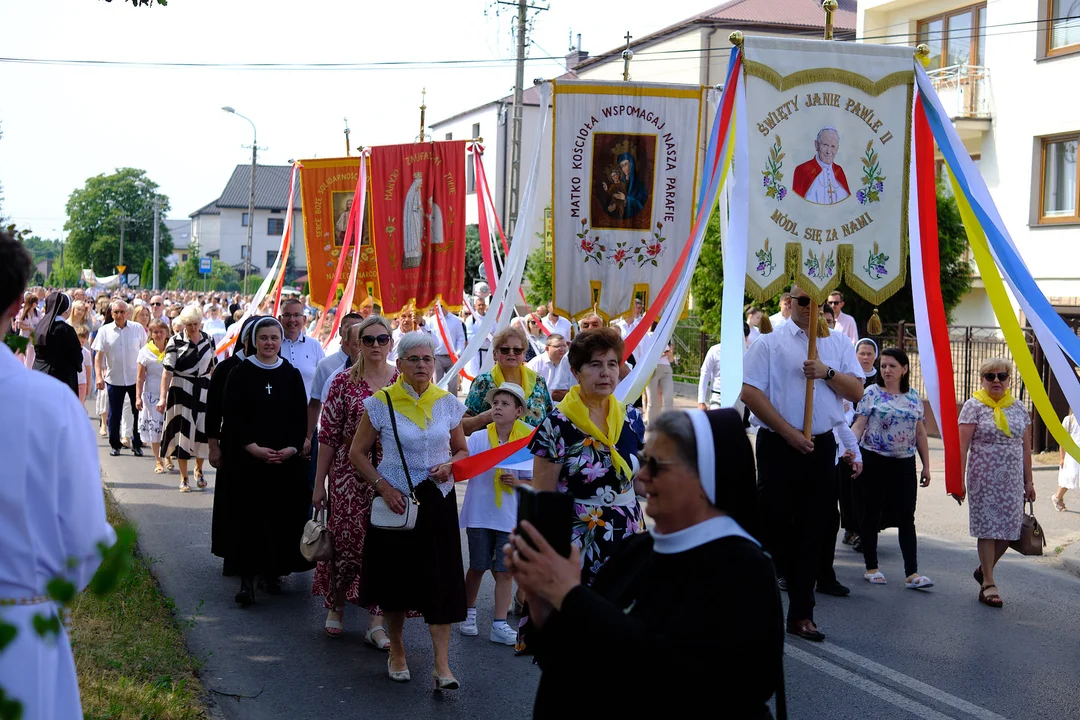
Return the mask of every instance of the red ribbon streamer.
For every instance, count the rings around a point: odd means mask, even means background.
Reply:
[[[441,305],[437,305],[435,309],[435,315],[440,336],[447,350],[452,363],[456,364],[459,358],[454,351],[446,333],[443,321],[441,309]],[[458,371],[460,376],[471,382],[475,379],[468,375],[463,368]]]
[[[282,293],[286,268],[292,233],[293,208],[295,193],[295,184],[297,173],[297,168],[301,167],[300,163],[295,163],[290,173],[290,190],[288,198],[288,223],[284,230],[282,244],[278,256],[280,267],[275,282],[276,287],[273,314],[276,318],[279,312],[280,302]]]
[[[335,272],[334,279],[330,285],[327,298],[324,304],[323,309],[312,335],[317,338],[333,304],[335,294],[342,274],[344,263],[351,245],[354,240],[356,223],[355,215],[358,211],[355,201],[350,209],[350,213],[345,237]]]
[[[918,280],[923,282],[926,294],[928,315],[939,390],[941,397],[939,404],[942,417],[938,418],[939,429],[943,438],[945,458],[945,483],[947,493],[961,495],[963,491],[958,424],[953,370],[946,314],[940,288],[940,267],[936,184],[933,135],[924,111],[921,98],[917,96],[915,113],[916,171],[920,237],[923,261],[924,277]]]
[[[711,213],[712,208],[699,208],[689,238],[685,244],[674,269],[656,297],[643,314],[642,320],[626,338],[623,361],[629,360],[637,346],[659,316],[675,287],[691,252],[693,238],[697,235],[700,224],[706,222]],[[715,149],[715,156],[710,166],[719,172],[718,166],[725,146],[724,140],[729,134],[734,105],[735,92],[726,92],[721,110],[721,124],[719,132],[720,141]],[[741,69],[742,59],[741,53],[736,58],[729,80],[738,78]]]
[[[482,474],[495,467],[504,460],[525,447],[531,442],[536,433],[536,428],[528,436],[499,446],[483,452],[452,463],[453,473],[456,482],[467,480]]]
[[[497,283],[487,213],[487,206],[494,208],[494,204],[487,181],[482,161],[483,146],[473,143],[473,151],[475,170],[475,174],[479,190],[476,194],[478,203],[480,232],[481,236],[481,247],[486,273],[489,279],[490,288],[494,294]],[[492,212],[492,217],[504,250],[505,257],[509,257],[510,249],[496,212]],[[520,285],[518,290],[523,304],[528,304]]]
[[[358,219],[355,214],[357,206],[362,217],[363,209],[366,199],[366,186],[367,182],[366,171],[366,149],[361,155],[361,163],[358,174],[358,182],[354,192],[353,204],[350,210],[349,226],[346,233],[352,233],[354,241],[352,262],[350,278],[338,306],[332,328],[323,345],[325,349],[337,333],[344,315],[350,311],[353,302],[360,255],[360,235],[357,231]]]

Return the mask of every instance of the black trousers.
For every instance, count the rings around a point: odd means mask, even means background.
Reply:
[[[756,451],[759,493],[763,522],[763,543],[776,561],[778,570],[787,580],[789,599],[788,624],[812,618],[815,604],[814,585],[819,564],[819,550],[829,497],[835,510],[836,498],[834,489],[836,480],[835,456],[836,444],[831,431],[814,437],[815,451],[805,455],[794,449],[777,434],[761,429],[757,436]]]
[[[862,511],[860,533],[866,569],[879,568],[877,552],[879,528],[896,523],[905,569],[905,577],[918,572],[917,551],[917,539],[914,521],[918,486],[915,457],[895,458],[885,456],[863,449],[864,471],[855,481]]]
[[[132,441],[132,449],[141,448],[142,444],[138,428],[139,418],[139,412],[136,406],[136,385],[122,386],[107,384],[108,412],[108,426],[110,446],[114,449],[122,448],[120,433],[123,405],[125,395],[129,398],[133,416]]]

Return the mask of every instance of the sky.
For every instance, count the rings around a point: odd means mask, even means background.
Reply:
[[[260,164],[285,164],[291,158],[344,156],[344,118],[348,117],[352,146],[411,142],[418,133],[420,94],[425,87],[428,124],[513,92],[515,51],[511,31],[517,7],[483,0],[378,2],[347,0],[171,0],[167,7],[137,8],[120,0],[58,0],[27,2],[0,0],[0,27],[5,29],[0,61],[0,171],[2,214],[44,238],[62,237],[67,197],[90,177],[124,167],[142,168],[171,202],[170,219],[183,218],[219,196],[236,164],[250,163],[251,125],[220,109],[228,105],[250,118],[257,127]],[[546,11],[535,13],[525,81],[564,73],[562,62],[538,58],[566,55],[572,35],[582,34],[582,48],[595,55],[622,44],[625,33],[640,37],[720,4],[718,0],[623,1],[614,14],[609,2],[550,0]],[[474,60],[486,62],[461,65],[386,66],[344,69],[246,69],[211,67],[128,67],[11,62],[11,58],[152,63],[369,63]]]

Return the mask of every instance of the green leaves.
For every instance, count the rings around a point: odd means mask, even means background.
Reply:
[[[13,642],[17,634],[17,627],[13,625],[0,621],[0,653],[12,642]]]
[[[35,614],[32,619],[33,627],[37,635],[43,639],[55,639],[59,634],[61,630],[61,625],[59,616],[54,613],[52,615],[46,616],[39,614]]]
[[[66,605],[72,602],[76,594],[76,589],[73,583],[65,579],[59,577],[55,577],[47,583],[46,590],[49,596],[58,603],[62,605]]]
[[[23,716],[23,709],[21,703],[13,698],[9,698],[2,687],[0,687],[0,720],[22,720]]]
[[[29,337],[23,337],[16,333],[10,332],[4,337],[4,343],[11,349],[13,353],[25,353],[29,343]]]
[[[102,562],[89,585],[91,592],[100,595],[112,592],[123,578],[130,572],[132,564],[134,546],[137,538],[137,534],[133,526],[126,524],[115,527],[117,539],[112,547],[106,548],[99,546],[102,554]]]

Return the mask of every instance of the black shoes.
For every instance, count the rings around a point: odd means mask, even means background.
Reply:
[[[119,448],[112,448],[109,454],[114,457],[120,455],[121,453],[121,449]]]
[[[818,630],[813,622],[814,621],[804,620],[792,624],[788,624],[786,629],[787,633],[814,642],[821,642],[825,640],[825,634]]]
[[[784,592],[788,592],[788,587],[787,583],[786,578],[782,577],[778,577],[777,581],[777,585],[780,590]]]
[[[280,595],[282,591],[280,578],[276,577],[260,577],[258,583],[259,589],[270,595]]]
[[[242,607],[247,607],[254,603],[254,589],[251,577],[242,577],[240,592],[237,593],[233,600]]]
[[[143,452],[141,448],[141,447],[137,448],[133,448],[132,451],[133,455],[137,457],[143,457]]]
[[[817,583],[816,592],[838,597],[844,597],[850,595],[850,589],[837,581],[833,581],[832,583],[828,584]]]

